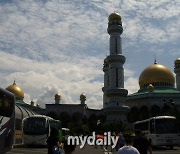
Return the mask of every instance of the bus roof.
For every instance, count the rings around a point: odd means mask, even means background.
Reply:
[[[67,128],[62,128],[62,130],[69,131],[71,129]]]
[[[54,119],[48,116],[45,116],[45,115],[33,115],[29,117],[24,118],[23,120],[25,120],[25,119],[30,119],[30,118],[45,118],[45,119]],[[54,120],[55,120],[55,119]]]
[[[177,119],[173,116],[155,116],[157,117],[153,117],[143,120],[134,122],[133,124],[136,124],[148,121],[154,119]]]

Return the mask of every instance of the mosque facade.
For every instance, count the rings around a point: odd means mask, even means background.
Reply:
[[[116,122],[132,123],[135,121],[145,119],[152,116],[163,115],[171,115],[175,108],[180,112],[180,58],[177,58],[174,63],[174,71],[176,75],[176,80],[173,73],[166,67],[156,62],[144,69],[140,75],[139,80],[139,84],[140,88],[137,92],[128,95],[128,90],[124,88],[124,72],[123,65],[125,62],[125,57],[122,53],[121,35],[123,32],[121,17],[118,13],[112,13],[109,17],[108,27],[107,31],[110,36],[109,42],[110,46],[110,51],[108,56],[104,60],[103,73],[104,71],[104,85],[102,89],[103,93],[103,109],[89,109],[85,101],[86,101],[86,96],[83,92],[80,96],[80,104],[61,104],[61,96],[59,93],[55,94],[54,99],[46,105],[45,109],[39,108],[41,107],[37,105],[32,101],[29,105],[23,101],[24,97],[24,92],[15,82],[6,89],[15,94],[16,100],[16,120],[17,124],[15,128],[20,129],[20,124],[23,118],[29,116],[36,114],[42,114],[50,116],[56,119],[60,119],[64,123],[72,122],[80,125],[88,119],[96,122],[92,124],[96,124],[98,120],[101,120],[105,118],[107,123]]]
[[[154,63],[143,70],[139,78],[139,90],[136,92],[127,96],[126,103],[130,108],[130,111],[127,116],[129,122],[131,123],[140,120],[146,119],[153,116],[168,115],[175,115],[175,112],[180,112],[180,94],[179,83],[180,63],[180,59],[176,59],[174,65],[175,63],[174,71],[176,74],[176,81],[174,75],[167,67],[166,67],[160,64],[159,64],[155,61]],[[176,88],[175,86],[176,83]]]

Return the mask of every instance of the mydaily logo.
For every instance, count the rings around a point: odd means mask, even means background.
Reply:
[[[112,148],[116,148],[115,147],[118,141],[118,138],[120,137],[116,136],[111,136],[111,132],[106,132],[105,131],[104,136],[100,137],[102,138],[97,137],[95,131],[94,133],[93,131],[91,136],[69,136],[67,140],[67,144],[70,145],[80,145],[80,148],[83,148],[87,142],[88,145],[102,145],[100,146],[104,145],[106,146],[110,145]]]

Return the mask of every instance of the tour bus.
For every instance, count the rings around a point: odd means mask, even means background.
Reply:
[[[138,121],[133,124],[134,130],[134,131],[139,130],[137,131],[142,131],[153,146],[168,146],[172,149],[174,145],[180,145],[180,130],[175,117],[171,116],[158,116],[156,117],[152,117],[148,119],[140,121]]]
[[[8,91],[1,88],[0,89],[0,154],[3,154],[10,150],[11,150],[14,139],[14,135],[15,117],[15,98],[13,94]]]
[[[59,134],[62,134],[62,129],[61,122],[50,117],[42,115],[35,115],[33,116],[24,118],[22,123],[23,133],[23,141],[25,145],[45,145],[47,144],[46,141],[50,134],[51,128],[57,128],[55,129],[59,130]]]

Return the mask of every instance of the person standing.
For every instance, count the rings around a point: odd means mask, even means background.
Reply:
[[[148,139],[144,137],[141,131],[135,131],[135,136],[137,137],[135,137],[133,146],[138,149],[138,150],[140,153],[141,154],[148,154],[149,151],[149,154],[152,154],[152,150],[150,141],[148,141]]]
[[[118,150],[117,154],[140,154],[138,150],[134,147],[133,146],[133,137],[131,136],[126,136],[125,141],[125,145]]]
[[[54,128],[52,128],[50,134],[49,138],[48,136],[46,143],[47,141],[48,149],[48,154],[55,154],[53,153],[61,154],[61,151],[62,145],[59,139],[58,134],[58,130]],[[55,149],[56,151],[57,152],[54,151]]]

